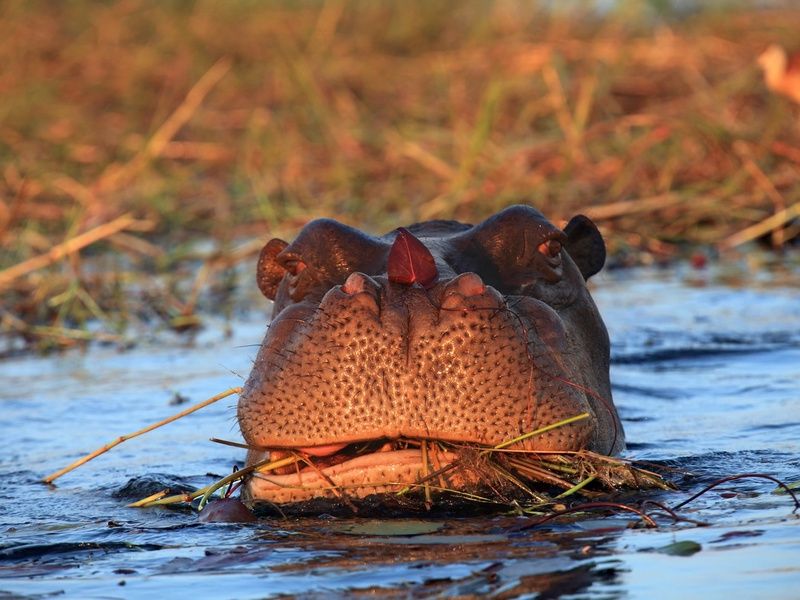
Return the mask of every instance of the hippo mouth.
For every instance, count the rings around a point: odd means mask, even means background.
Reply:
[[[476,481],[476,477],[462,469],[455,469],[461,456],[453,447],[446,447],[429,440],[393,440],[382,439],[351,444],[335,444],[294,449],[275,449],[267,451],[251,451],[248,462],[265,462],[269,465],[287,463],[266,472],[255,470],[246,489],[252,498],[266,499],[279,504],[296,503],[318,498],[337,499],[361,498],[374,494],[402,493],[429,485],[441,490],[456,490]]]

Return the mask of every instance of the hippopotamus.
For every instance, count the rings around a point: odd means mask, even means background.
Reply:
[[[247,464],[298,456],[301,462],[249,477],[244,489],[246,499],[284,505],[322,498],[365,498],[416,486],[429,473],[444,473],[444,487],[464,491],[480,487],[482,475],[467,468],[447,470],[459,457],[459,449],[492,448],[549,425],[583,414],[583,418],[512,443],[510,448],[531,451],[591,451],[611,455],[624,449],[623,430],[612,399],[609,378],[609,336],[585,282],[603,267],[606,255],[604,240],[591,219],[578,214],[561,230],[530,205],[510,206],[476,225],[439,219],[402,227],[378,237],[330,219],[310,221],[291,243],[274,238],[263,247],[257,266],[257,284],[264,295],[274,302],[272,318],[238,402],[238,422],[248,449]]]

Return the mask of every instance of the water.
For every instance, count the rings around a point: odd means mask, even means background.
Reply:
[[[190,348],[177,342],[140,346],[123,354],[107,347],[50,358],[24,357],[0,362],[0,435],[4,441],[0,465],[0,596],[115,598],[183,597],[258,598],[280,595],[349,596],[365,593],[421,597],[440,596],[644,598],[800,598],[800,520],[787,496],[774,494],[775,484],[757,478],[724,485],[681,510],[685,516],[711,523],[707,528],[660,519],[658,530],[631,528],[635,518],[600,516],[525,530],[526,519],[505,515],[374,521],[351,519],[265,519],[254,525],[201,524],[188,511],[127,509],[118,492],[129,479],[141,476],[197,487],[227,473],[241,451],[205,441],[211,437],[237,439],[233,397],[164,428],[126,443],[47,488],[37,480],[106,441],[180,410],[169,404],[177,392],[195,402],[242,382],[264,329],[264,319],[256,316],[236,322],[231,339],[213,325]],[[697,272],[678,270],[633,270],[601,275],[593,291],[611,332],[615,397],[629,437],[628,456],[669,463],[695,473],[680,492],[654,495],[671,506],[721,475],[762,471],[787,481],[800,481],[800,270],[740,277],[730,286],[725,269]]]

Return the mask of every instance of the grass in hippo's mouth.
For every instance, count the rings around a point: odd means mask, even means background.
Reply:
[[[300,451],[288,449],[273,450],[265,460],[238,471],[192,494],[186,495],[149,497],[132,504],[139,507],[191,502],[200,497],[199,510],[220,489],[237,481],[239,485],[251,477],[270,477],[304,473],[317,473],[326,484],[323,488],[348,504],[354,487],[337,483],[328,469],[362,457],[406,450],[418,451],[421,468],[415,481],[372,481],[369,486],[386,488],[388,494],[400,497],[421,492],[425,508],[432,508],[436,499],[446,495],[454,495],[464,500],[525,509],[533,509],[557,502],[569,496],[576,495],[592,498],[620,489],[672,489],[672,485],[661,475],[625,460],[596,454],[588,451],[572,452],[544,452],[519,449],[514,446],[524,439],[573,421],[577,416],[494,446],[423,439],[383,439],[349,444],[333,454],[322,457],[310,456]],[[303,483],[291,483],[292,487],[303,488]]]
[[[199,509],[218,491],[227,486],[226,497],[249,478],[267,475],[286,475],[294,472],[313,471],[327,484],[320,491],[328,490],[348,504],[353,489],[333,480],[326,471],[349,461],[378,458],[370,464],[381,463],[380,453],[404,451],[419,452],[419,459],[411,461],[422,466],[415,479],[402,481],[371,481],[369,486],[382,488],[399,497],[422,490],[425,507],[433,507],[434,495],[453,494],[465,499],[520,508],[520,492],[528,499],[526,506],[535,507],[575,494],[591,497],[601,492],[622,488],[643,489],[668,489],[672,486],[660,475],[628,461],[587,452],[538,452],[519,448],[519,442],[589,416],[582,414],[540,428],[494,446],[423,439],[382,439],[350,444],[327,456],[311,456],[298,450],[284,449],[271,452],[265,460],[252,464],[194,492],[168,496],[166,492],[161,492],[135,502],[130,506],[141,507],[175,504],[190,504],[199,498]],[[43,479],[47,484],[125,441],[180,418],[240,391],[232,388],[162,421],[118,438]],[[248,448],[242,444],[215,440],[230,445]],[[387,454],[389,463],[393,455]]]
[[[567,452],[544,452],[487,448],[460,444],[436,443],[441,451],[458,453],[459,458],[445,467],[431,472],[407,489],[420,486],[426,488],[432,480],[441,480],[441,476],[449,471],[454,473],[465,472],[473,475],[472,479],[483,482],[485,487],[491,492],[491,496],[480,501],[519,507],[534,508],[554,502],[576,494],[591,498],[622,489],[642,490],[647,489],[674,489],[671,483],[660,474],[626,460],[600,455],[589,451]],[[463,491],[448,489],[444,486],[438,486],[436,491],[445,491],[463,495]],[[520,491],[527,500],[520,503]],[[474,494],[468,494],[471,498],[478,499]]]
[[[452,494],[463,500],[527,510],[534,510],[574,495],[594,499],[609,492],[624,489],[674,489],[662,475],[625,460],[595,454],[587,451],[573,452],[547,452],[519,451],[427,440],[404,439],[391,442],[391,451],[419,449],[423,468],[417,480],[410,482],[384,481],[373,484],[396,488],[388,493],[400,497],[421,491],[425,507],[432,508],[437,498]],[[353,488],[335,483],[323,470],[357,457],[379,452],[387,447],[388,442],[383,440],[364,444],[354,444],[333,455],[321,459],[305,456],[297,452],[283,452],[278,459],[271,458],[237,471],[222,479],[191,494],[151,496],[130,505],[136,507],[191,503],[199,498],[199,511],[221,489],[235,482],[241,482],[256,474],[269,475],[290,474],[294,472],[317,472],[329,483],[328,490],[347,503]],[[459,476],[469,480],[482,482],[480,491],[449,486],[448,482]],[[445,455],[458,457],[448,462],[442,459]]]
[[[415,478],[403,481],[370,482],[369,487],[387,490],[380,495],[380,507],[386,509],[383,500],[387,495],[398,499],[416,491],[415,503],[402,504],[401,510],[421,508],[418,499],[422,495],[424,508],[433,509],[435,500],[444,499],[440,505],[447,511],[447,495],[475,503],[486,503],[520,512],[540,515],[530,526],[535,526],[553,518],[580,511],[606,510],[633,512],[649,527],[657,525],[643,508],[651,505],[674,520],[703,524],[680,516],[675,511],[718,485],[739,479],[756,478],[771,480],[792,497],[796,510],[800,510],[800,501],[793,490],[796,484],[788,485],[768,474],[754,473],[731,475],[718,480],[672,508],[650,499],[641,502],[639,508],[607,499],[596,500],[598,495],[619,490],[674,489],[673,485],[659,473],[634,462],[583,451],[576,452],[556,451],[546,452],[521,449],[517,446],[520,441],[589,416],[583,413],[493,446],[422,439],[376,440],[349,445],[326,457],[310,456],[298,450],[281,450],[262,461],[248,466],[193,492],[168,496],[168,491],[159,492],[129,505],[135,507],[183,504],[192,506],[197,499],[199,511],[218,491],[228,486],[216,508],[201,515],[201,520],[237,521],[254,519],[253,515],[231,494],[250,478],[265,474],[309,470],[317,472],[330,487],[313,486],[312,491],[333,493],[356,512],[358,508],[350,496],[359,489],[336,483],[325,471],[340,464],[365,458],[370,464],[381,463],[380,453],[405,451],[404,456],[411,459],[412,464],[421,466]],[[240,387],[232,388],[163,420],[132,433],[121,436],[41,480],[48,484],[120,444],[241,391]],[[573,495],[588,497],[589,501],[564,507],[560,500]],[[226,445],[263,451],[235,442],[213,439]],[[451,485],[452,477],[463,485]],[[666,467],[655,467],[658,471],[665,472]],[[520,492],[527,500],[520,501]]]

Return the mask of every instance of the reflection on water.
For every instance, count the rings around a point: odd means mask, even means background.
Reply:
[[[796,597],[800,584],[800,521],[786,496],[771,493],[773,484],[760,480],[743,480],[708,494],[685,509],[684,514],[713,524],[704,528],[664,523],[658,531],[630,528],[629,518],[598,518],[522,530],[527,520],[511,516],[426,519],[428,526],[407,536],[395,526],[346,529],[340,519],[263,520],[253,525],[202,525],[188,511],[127,509],[115,493],[131,478],[146,475],[157,481],[196,487],[224,474],[240,456],[235,449],[206,442],[210,436],[236,440],[235,399],[228,399],[163,429],[127,443],[47,488],[36,480],[103,442],[178,410],[169,403],[177,391],[195,402],[241,382],[263,332],[263,317],[237,323],[231,339],[212,327],[192,349],[175,344],[142,346],[124,353],[102,348],[50,358],[19,358],[0,362],[0,429],[4,450],[0,458],[0,594],[66,594],[84,598],[183,596],[190,585],[195,596],[250,598],[289,593],[325,597],[359,590],[418,596],[513,596],[539,593],[543,598],[590,592],[595,597]],[[680,270],[633,270],[601,275],[593,291],[611,332],[615,395],[629,440],[629,456],[666,462],[696,474],[681,483],[689,492],[722,475],[764,471],[788,481],[800,481],[800,302],[796,277],[776,285],[763,275],[746,287],[717,284],[718,273],[684,275]],[[684,557],[668,550],[684,540],[700,544],[700,551]],[[688,494],[658,494],[669,505]]]

